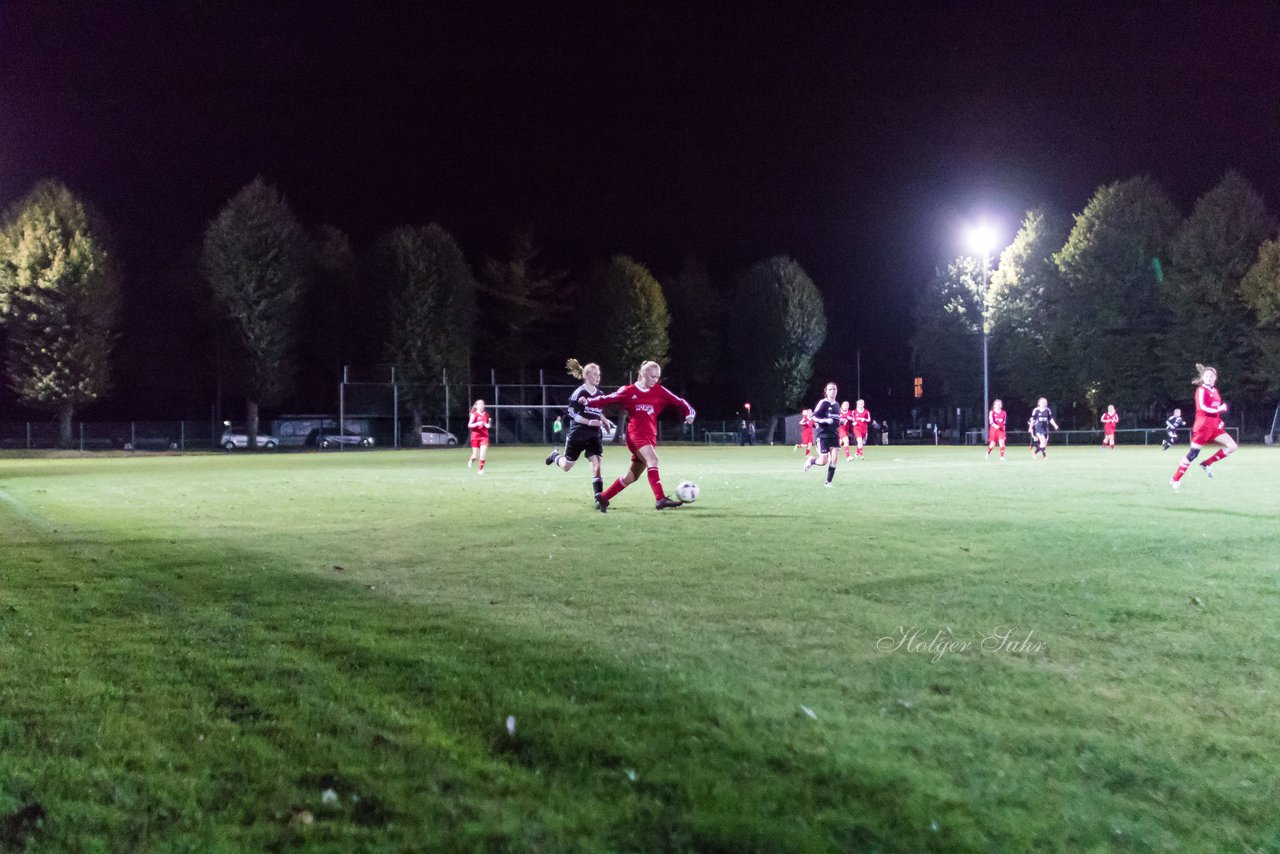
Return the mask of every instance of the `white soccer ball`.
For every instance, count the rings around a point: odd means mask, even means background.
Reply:
[[[690,481],[683,481],[676,487],[676,494],[679,500],[684,503],[691,503],[697,500],[700,492],[699,487],[694,483]]]

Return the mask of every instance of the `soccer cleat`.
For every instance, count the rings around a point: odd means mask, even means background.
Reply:
[[[816,464],[816,460],[813,458],[807,458],[802,467],[802,471],[806,472]]]
[[[471,468],[473,464],[474,460],[475,459],[469,459],[467,463],[467,468]]]
[[[553,449],[549,455],[545,459],[545,464],[549,466],[554,464],[559,455],[559,450]]]
[[[831,481],[828,481],[824,483],[824,487],[827,488],[831,488],[833,484],[832,483]]]
[[[595,509],[602,513],[606,513],[609,505],[609,499],[603,497],[603,495],[597,495],[595,499]]]
[[[484,469],[480,469],[478,472],[478,475],[484,475],[485,473]]]
[[[1213,473],[1208,465],[1201,463],[1200,467],[1208,477],[1213,478]]]
[[[682,502],[664,496],[661,500],[657,501],[654,509],[659,510],[667,508],[677,508],[682,506]]]
[[[1174,491],[1179,490],[1180,486],[1180,482],[1176,480],[1172,479],[1170,481],[1170,485]]]

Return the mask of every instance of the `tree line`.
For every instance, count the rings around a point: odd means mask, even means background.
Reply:
[[[454,400],[460,400],[472,362],[515,369],[558,364],[569,354],[603,363],[609,372],[626,372],[648,358],[671,364],[671,374],[687,386],[721,384],[729,376],[766,417],[793,408],[810,381],[814,356],[826,337],[826,320],[821,293],[795,259],[777,255],[754,264],[739,277],[727,303],[702,262],[690,255],[676,274],[661,282],[641,261],[619,253],[596,265],[581,281],[542,264],[532,230],[516,232],[504,258],[483,257],[473,268],[453,235],[438,224],[393,227],[358,254],[347,234],[331,225],[308,229],[298,219],[279,190],[258,177],[226,202],[206,228],[199,258],[220,381],[244,396],[248,434],[255,437],[260,407],[286,403],[295,392],[300,371],[333,370],[344,364],[392,364],[405,385],[404,401],[418,430],[426,413],[441,410],[447,382]],[[6,382],[25,404],[56,414],[63,440],[69,444],[77,411],[112,394],[112,357],[118,343],[123,274],[108,225],[99,213],[60,182],[43,181],[7,211],[0,226],[0,328]]]
[[[1028,211],[1011,243],[1001,252],[984,293],[982,259],[962,255],[930,279],[917,304],[912,358],[932,401],[978,409],[982,398],[981,338],[984,327],[989,336],[992,395],[1028,404],[1043,395],[1061,412],[1086,416],[1091,425],[1108,405],[1153,420],[1171,406],[1186,405],[1196,362],[1216,365],[1226,394],[1241,408],[1273,405],[1280,392],[1280,234],[1262,199],[1245,178],[1233,171],[1197,200],[1185,218],[1155,180],[1141,176],[1099,187],[1082,211],[1071,218],[1045,208]]]

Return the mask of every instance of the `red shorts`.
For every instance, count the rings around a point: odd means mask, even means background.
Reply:
[[[470,441],[471,447],[478,448],[489,443],[488,435],[472,434]]]
[[[840,426],[837,431],[838,435],[838,439],[843,442],[848,440],[848,429],[844,426]]]
[[[812,429],[805,429],[801,431],[800,445],[810,445],[814,442]]]
[[[868,429],[866,425],[855,425],[853,429],[853,435],[858,439],[864,441],[866,440],[868,433]]]
[[[645,446],[657,444],[656,436],[652,436],[647,434],[633,436],[629,431],[626,436],[626,444],[628,448],[632,453],[632,458],[633,462],[644,462],[639,455],[639,449]]]
[[[1116,431],[1116,430],[1112,425],[1104,429],[1104,435],[1109,436],[1114,436]]]
[[[999,428],[991,427],[989,434],[989,442],[1006,442],[1006,430],[1003,428]]]
[[[1213,444],[1219,436],[1226,432],[1220,419],[1213,419],[1195,425],[1191,438],[1191,444],[1201,446]]]

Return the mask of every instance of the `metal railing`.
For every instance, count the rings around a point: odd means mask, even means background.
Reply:
[[[1141,445],[1160,444],[1165,440],[1167,433],[1166,429],[1161,427],[1127,428],[1116,430],[1116,445]],[[1088,429],[1086,430],[1065,430],[1051,431],[1050,442],[1059,445],[1101,445],[1104,434],[1103,429]],[[1006,436],[1006,445],[1030,444],[1030,433],[1026,430],[1008,430]],[[966,432],[964,441],[965,445],[986,445],[982,430],[974,429]],[[1189,442],[1191,428],[1181,428],[1176,431],[1178,438],[1176,444],[1185,444]],[[1238,443],[1240,435],[1240,427],[1227,427],[1227,431]]]

